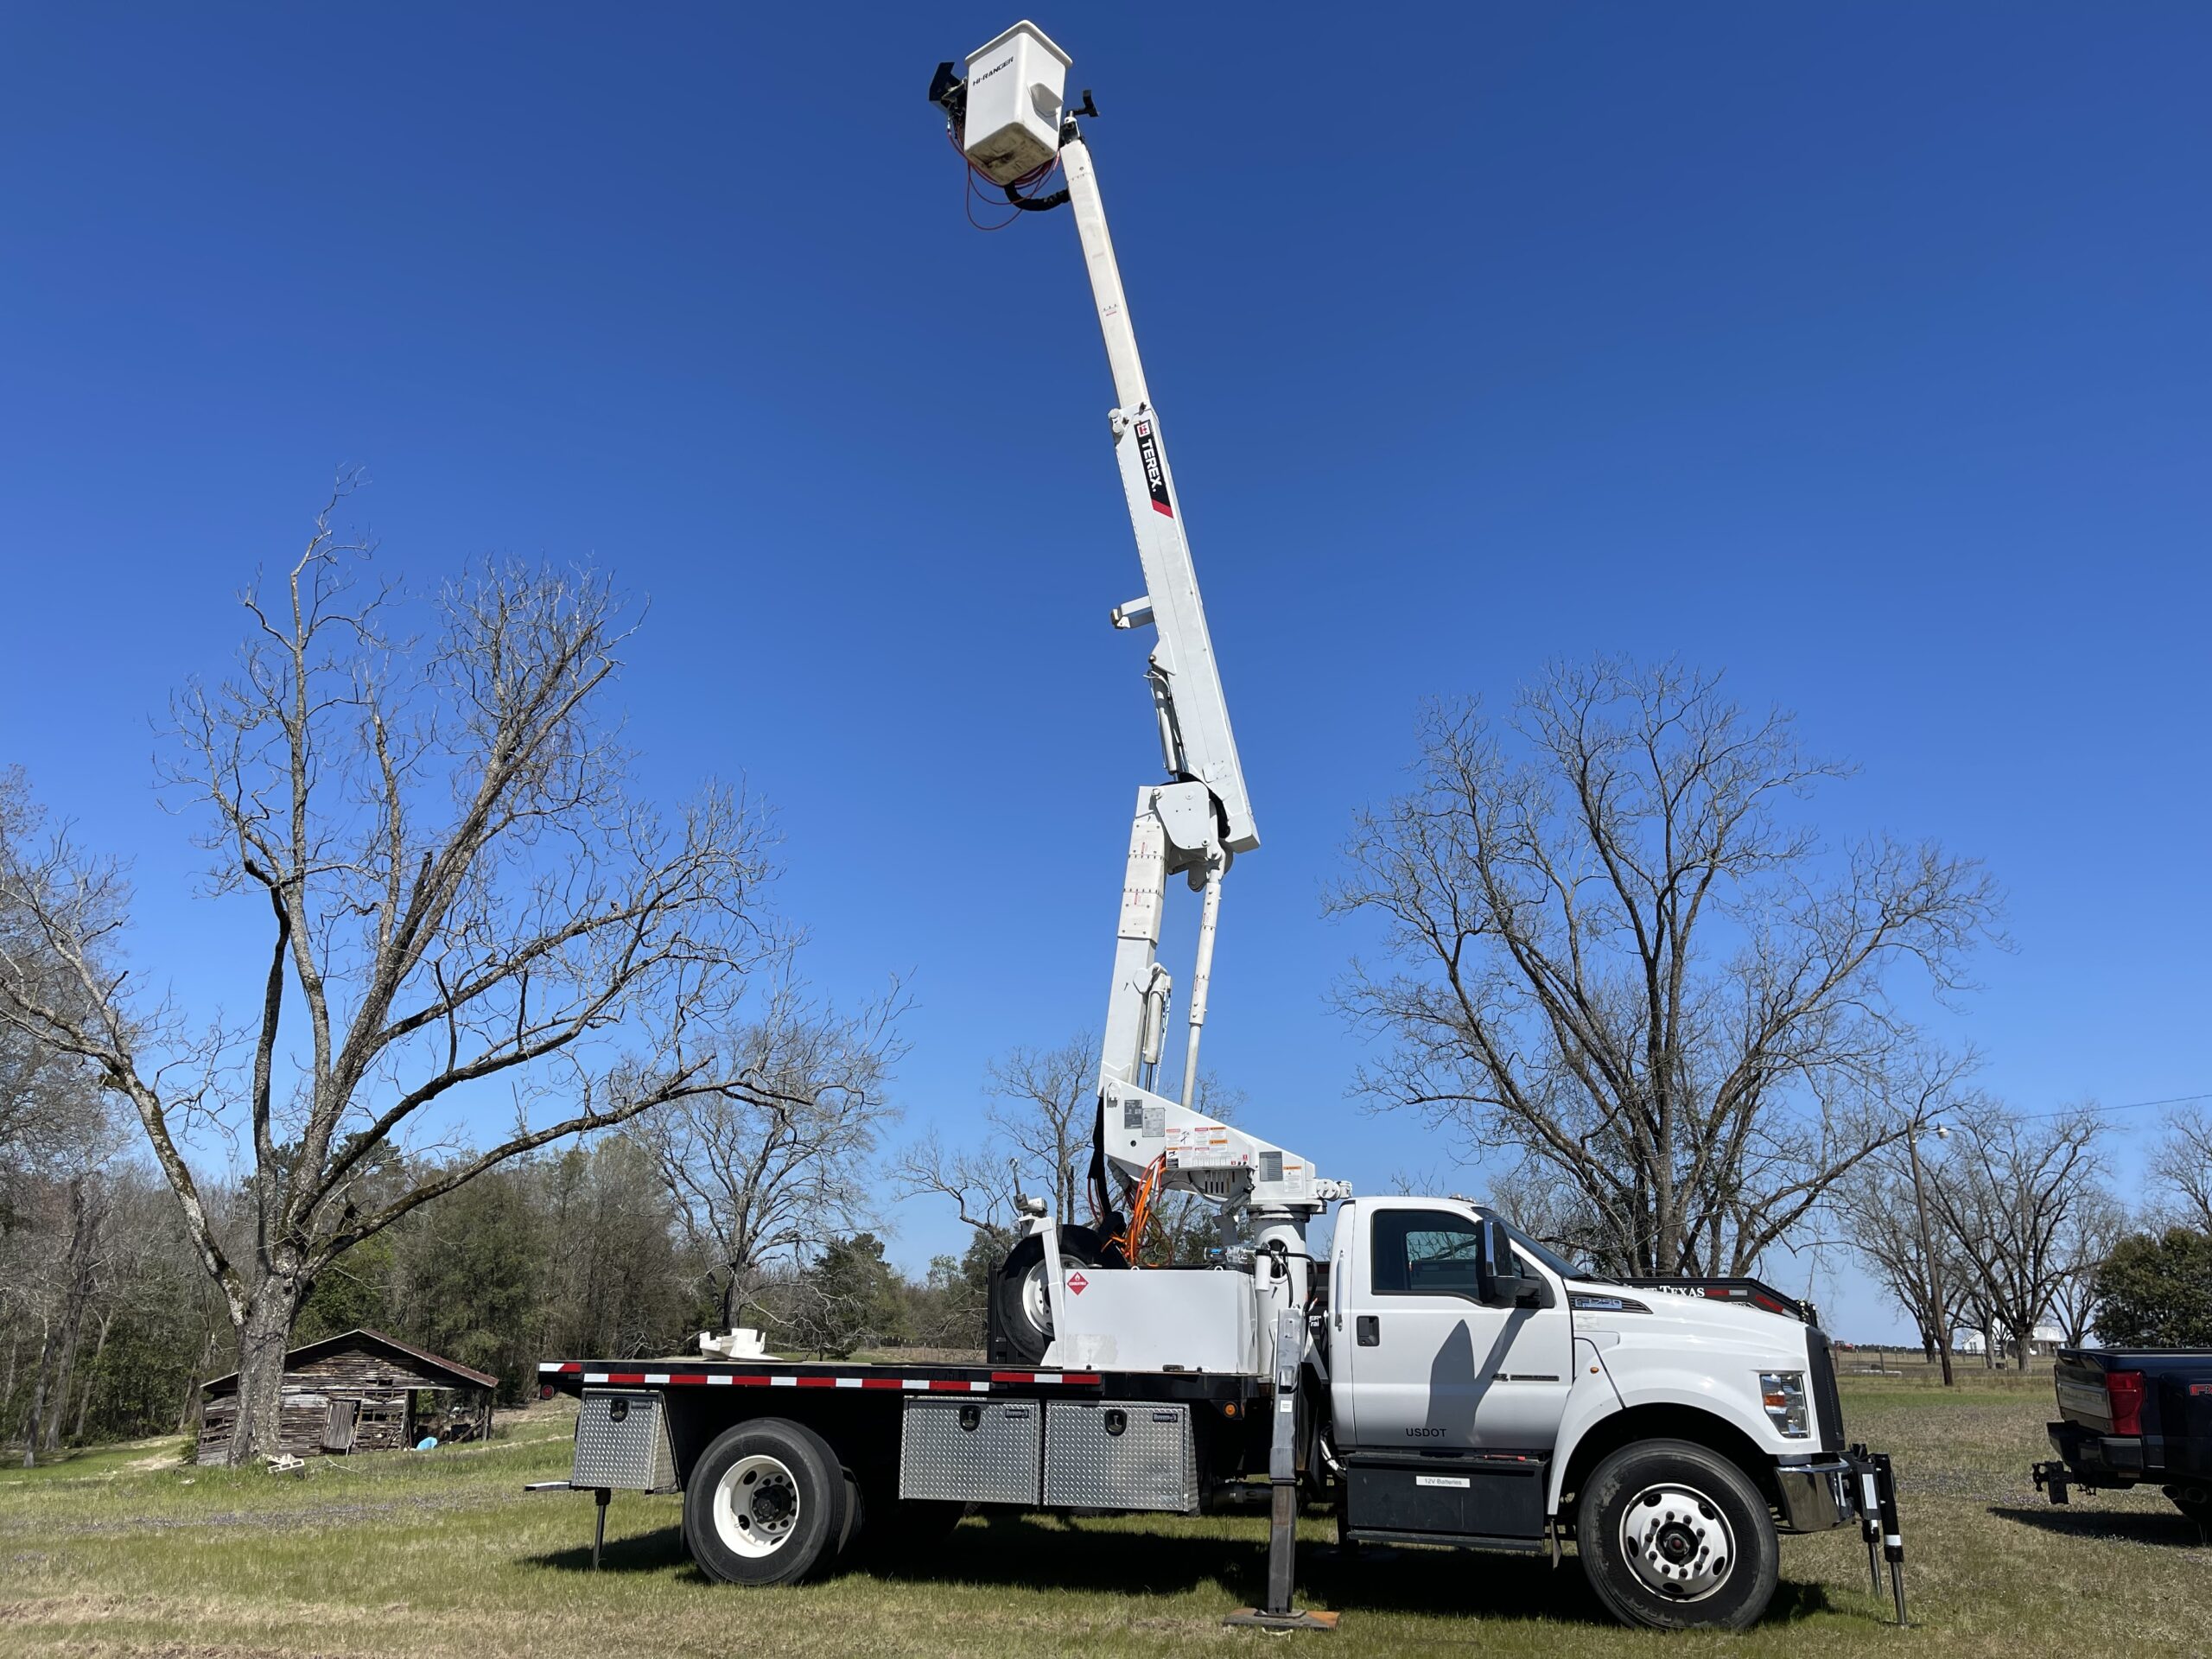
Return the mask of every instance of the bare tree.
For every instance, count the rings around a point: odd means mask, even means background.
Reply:
[[[1341,999],[1356,1024],[1395,1040],[1360,1082],[1383,1105],[1410,1109],[1483,1148],[1510,1147],[1573,1189],[1600,1227],[1608,1266],[1647,1273],[1745,1270],[1806,1219],[1836,1180],[1901,1132],[1879,1102],[1914,1033],[1885,993],[1892,968],[1917,967],[1940,995],[1962,987],[1961,958],[1994,925],[1998,895],[1981,868],[1927,844],[1869,838],[1829,857],[1784,809],[1845,769],[1804,754],[1784,714],[1753,717],[1722,695],[1717,676],[1604,661],[1550,670],[1501,725],[1468,704],[1433,709],[1423,721],[1415,787],[1357,823],[1332,911],[1380,917],[1395,971],[1370,974],[1356,963]]]
[[[1082,1213],[1097,1102],[1097,1050],[1096,1035],[1083,1031],[1051,1049],[1020,1046],[987,1064],[984,1075],[986,1135],[979,1147],[950,1150],[935,1130],[899,1151],[890,1171],[895,1185],[907,1196],[929,1195],[951,1200],[964,1224],[1001,1233],[1013,1225],[1018,1192],[1046,1197],[1058,1219],[1070,1222]]]
[[[856,1230],[870,1212],[873,1188],[867,1163],[894,1109],[885,1091],[890,1066],[897,1054],[896,1021],[906,1003],[897,989],[855,1015],[840,1015],[785,978],[771,995],[762,1015],[731,1038],[725,1065],[742,1087],[688,1097],[639,1121],[631,1132],[652,1153],[693,1243],[711,1255],[720,1324],[733,1326],[746,1306],[764,1309],[758,1293],[772,1277],[785,1277],[834,1237]]]
[[[2098,1276],[2110,1254],[2129,1230],[2130,1219],[2125,1206],[2103,1186],[2093,1185],[2078,1192],[2057,1237],[2056,1253],[2063,1270],[2052,1292],[2051,1311],[2069,1345],[2082,1345],[2088,1340],[2098,1303]]]
[[[85,1313],[93,1297],[107,1213],[105,1194],[88,1173],[77,1175],[67,1185],[67,1238],[57,1284],[56,1306],[48,1319],[23,1433],[23,1466],[35,1466],[38,1450],[58,1450],[60,1417],[67,1401],[66,1376],[76,1351]]]
[[[969,1150],[949,1150],[938,1132],[932,1130],[899,1152],[891,1166],[890,1178],[901,1196],[934,1196],[953,1202],[960,1221],[979,1231],[1003,1234],[1013,1225],[1019,1181],[1014,1160],[992,1145]]]
[[[624,752],[600,713],[629,628],[604,580],[501,566],[448,586],[430,603],[435,631],[419,645],[391,633],[407,604],[392,587],[358,592],[350,579],[367,551],[330,528],[344,480],[286,574],[243,595],[251,632],[232,677],[179,695],[171,785],[207,815],[213,892],[249,897],[268,923],[255,1015],[241,1028],[195,1038],[175,1007],[141,994],[119,947],[130,897],[121,870],[60,833],[39,841],[19,827],[0,842],[0,907],[35,919],[36,946],[67,965],[70,995],[43,995],[37,976],[0,974],[0,1022],[90,1065],[137,1112],[206,1272],[220,1290],[240,1348],[238,1462],[276,1446],[283,1356],[297,1311],[317,1276],[344,1250],[500,1162],[564,1136],[624,1122],[658,1104],[746,1088],[720,1041],[750,968],[769,946],[753,908],[768,869],[761,818],[727,791],[708,791],[671,823],[631,798]],[[514,1132],[486,1151],[437,1165],[395,1197],[357,1204],[355,1175],[376,1152],[493,1084],[513,1101]],[[236,1251],[219,1239],[186,1149],[204,1119],[239,1128],[249,1147],[250,1238]]]
[[[1955,1057],[1924,1049],[1910,1057],[1912,1065],[1890,1079],[1884,1115],[1901,1127],[1898,1140],[1870,1155],[1832,1188],[1827,1207],[1844,1229],[1846,1244],[1863,1260],[1914,1320],[1929,1362],[1940,1363],[1943,1386],[1955,1385],[1952,1341],[1973,1276],[1932,1198],[1922,1146],[1929,1136],[1945,1134],[1942,1122],[1967,1101],[1963,1083],[1979,1062],[1971,1052]]]
[[[108,1105],[93,1068],[21,1027],[0,1018],[0,1232],[4,1232],[26,1182],[67,1178],[98,1161],[108,1137]],[[0,891],[0,972],[17,996],[32,996],[63,1006],[77,1005],[68,964],[43,947],[36,917],[10,905]],[[35,832],[39,820],[22,769],[0,770],[0,845]]]
[[[2152,1155],[2148,1172],[2154,1187],[2175,1207],[2179,1221],[2198,1231],[2212,1235],[2212,1114],[2200,1105],[2172,1112],[2164,1122],[2165,1135]]]
[[[2053,1120],[2026,1120],[1986,1101],[1961,1111],[1946,1156],[1935,1173],[1929,1190],[1970,1272],[1969,1300],[1976,1305],[1986,1344],[1993,1350],[2001,1331],[2012,1339],[2020,1367],[2026,1370],[2035,1327],[2050,1309],[2060,1288],[2085,1268],[2078,1253],[2093,1236],[2092,1213],[2111,1201],[2099,1183],[2104,1168],[2098,1144],[2101,1124],[2087,1110]]]
[[[986,1065],[984,1090],[992,1102],[984,1113],[999,1144],[1019,1166],[1022,1180],[1051,1199],[1055,1215],[1068,1219],[1077,1216],[1092,1146],[1098,1095],[1098,1043],[1094,1033],[1082,1032],[1053,1048],[1016,1047]]]
[[[1847,1244],[1913,1322],[1928,1359],[1942,1366],[1946,1387],[1953,1384],[1952,1347],[1954,1333],[1967,1313],[1966,1294],[1974,1279],[1954,1237],[1930,1202],[1924,1232],[1922,1199],[1928,1192],[1925,1180],[1916,1191],[1907,1151],[1893,1147],[1869,1158],[1835,1186],[1829,1205],[1843,1227]]]

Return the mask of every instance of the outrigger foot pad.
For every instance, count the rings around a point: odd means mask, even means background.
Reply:
[[[1243,1608],[1225,1617],[1223,1622],[1227,1626],[1250,1627],[1278,1631],[1310,1630],[1332,1632],[1338,1629],[1340,1615],[1336,1611],[1294,1611],[1276,1614],[1253,1608]]]

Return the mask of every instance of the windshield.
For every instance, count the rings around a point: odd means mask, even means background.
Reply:
[[[1487,1208],[1478,1209],[1478,1214],[1497,1221],[1504,1226],[1516,1250],[1533,1258],[1554,1273],[1565,1279],[1592,1279],[1599,1276],[1587,1268],[1571,1262],[1532,1237],[1505,1217]]]

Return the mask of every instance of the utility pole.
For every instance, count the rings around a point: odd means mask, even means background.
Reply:
[[[1942,1294],[1940,1265],[1933,1249],[1923,1167],[1918,1148],[1918,1138],[1924,1126],[1916,1122],[1907,1138],[1916,1205],[1920,1247],[1923,1252],[1928,1300],[1936,1322],[1936,1338],[1943,1384],[1947,1389],[1955,1386],[1947,1306]]]

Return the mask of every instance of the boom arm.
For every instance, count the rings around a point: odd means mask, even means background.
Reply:
[[[1260,842],[1230,721],[1158,412],[1150,397],[1090,153],[1073,116],[1061,111],[1066,54],[1025,22],[970,55],[964,82],[943,66],[931,94],[945,109],[969,162],[1021,207],[1072,205],[1118,401],[1109,419],[1147,591],[1111,613],[1116,627],[1154,629],[1147,671],[1168,781],[1139,790],[1131,831],[1101,1058],[1094,1185],[1102,1211],[1115,1208],[1103,1176],[1109,1165],[1130,1184],[1148,1178],[1249,1212],[1258,1244],[1281,1247],[1300,1264],[1293,1274],[1302,1298],[1305,1219],[1349,1189],[1319,1179],[1305,1160],[1194,1109],[1198,1064],[1223,880],[1236,855],[1254,850]],[[1153,1090],[1167,1020],[1169,976],[1156,958],[1167,877],[1177,874],[1203,895],[1179,1102]],[[1046,173],[1055,155],[1065,174],[1064,194],[1025,199],[1020,188]]]
[[[1132,830],[1102,1058],[1099,1146],[1104,1160],[1134,1180],[1160,1160],[1165,1183],[1261,1211],[1317,1210],[1335,1190],[1295,1154],[1195,1110],[1198,1046],[1205,1011],[1223,879],[1235,855],[1256,849],[1259,837],[1237,753],[1159,416],[1149,393],[1089,147],[1071,119],[1059,150],[1119,402],[1109,417],[1147,594],[1114,613],[1116,626],[1153,626],[1157,635],[1147,667],[1170,784],[1140,790]],[[1166,877],[1181,873],[1204,896],[1191,991],[1181,1100],[1171,1100],[1145,1086],[1160,1057],[1166,1013],[1166,976],[1155,959]]]
[[[1148,672],[1160,725],[1164,763],[1172,778],[1205,784],[1217,805],[1223,845],[1230,855],[1254,850],[1260,841],[1236,750],[1157,412],[1152,404],[1087,143],[1071,122],[1061,157],[1119,402],[1109,416],[1147,594],[1114,612],[1116,626],[1152,626],[1157,632]]]

